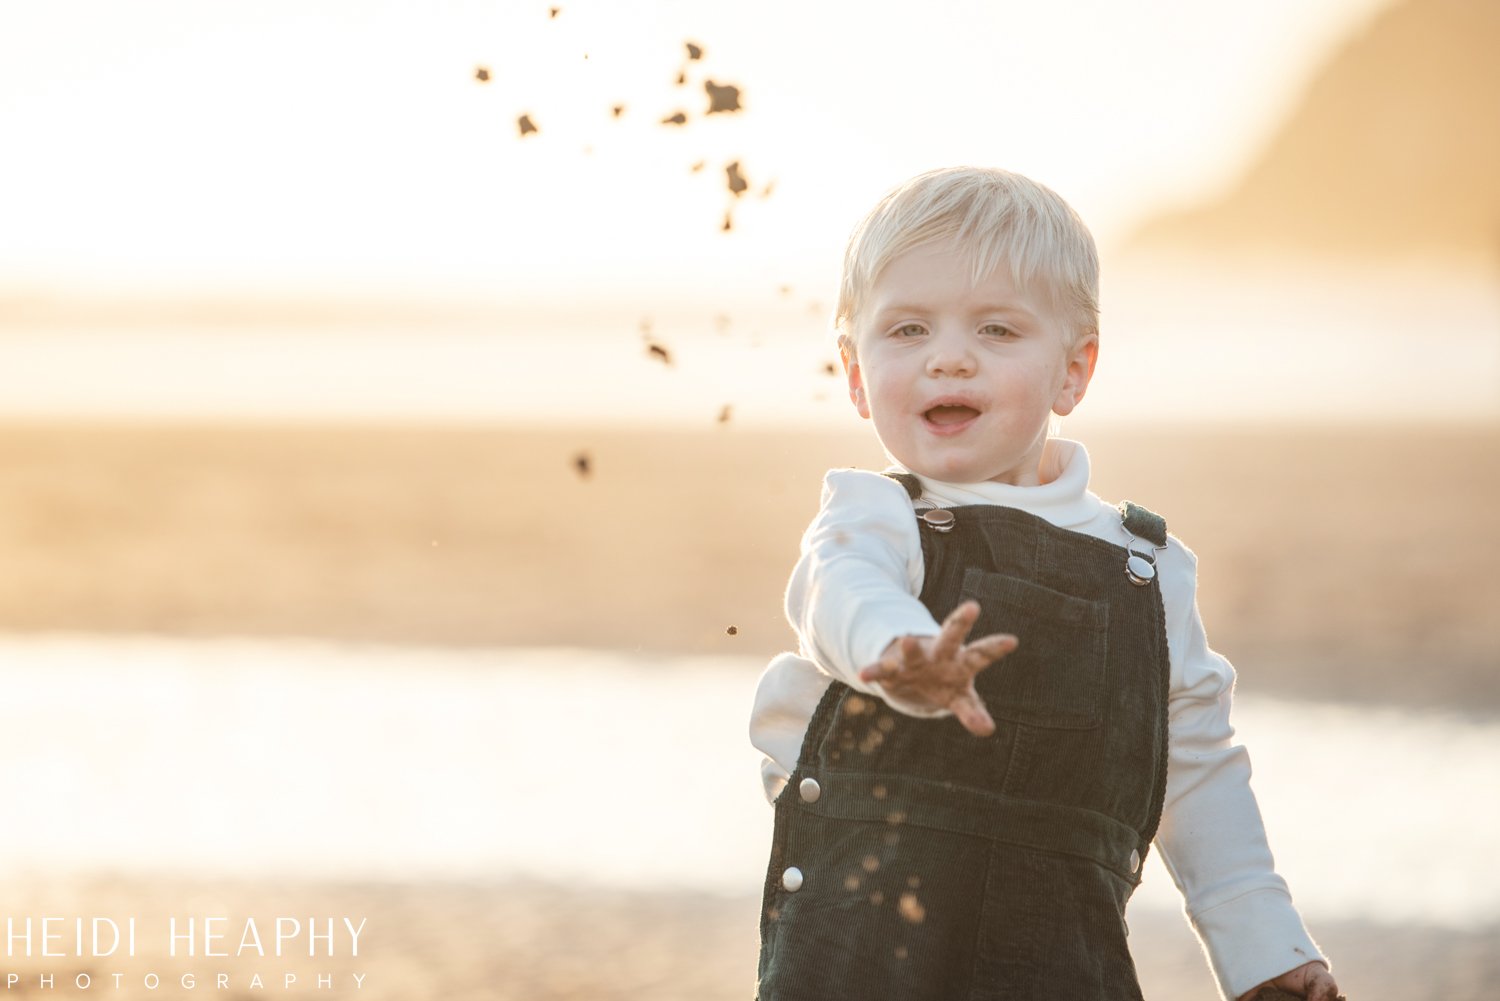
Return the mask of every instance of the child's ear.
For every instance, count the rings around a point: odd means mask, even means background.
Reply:
[[[841,338],[839,344],[841,361],[847,377],[850,398],[860,416],[868,420],[871,416],[867,397],[863,383],[861,367],[848,341]]]
[[[1084,396],[1097,362],[1098,338],[1096,334],[1088,334],[1068,351],[1068,362],[1063,381],[1052,407],[1054,413],[1062,417],[1070,414]]]

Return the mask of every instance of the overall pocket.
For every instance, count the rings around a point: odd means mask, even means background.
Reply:
[[[994,717],[1029,726],[1059,729],[1090,729],[1101,725],[1106,676],[1109,602],[1065,594],[1023,579],[971,568],[964,574],[961,598],[977,600],[982,611],[970,635],[973,639],[992,633],[1011,633],[1019,637],[1019,648],[979,674],[975,685]]]

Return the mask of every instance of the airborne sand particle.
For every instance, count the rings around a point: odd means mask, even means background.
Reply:
[[[710,99],[710,107],[706,113],[710,114],[741,111],[739,87],[732,85],[720,85],[708,79],[704,85]]]
[[[741,173],[739,161],[734,161],[727,165],[726,169],[727,181],[731,194],[737,198],[748,189],[749,185]]]

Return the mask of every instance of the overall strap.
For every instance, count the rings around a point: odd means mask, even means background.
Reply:
[[[1126,499],[1118,505],[1125,529],[1135,537],[1148,540],[1158,547],[1165,547],[1167,543],[1167,526],[1164,518],[1153,511]],[[881,473],[901,484],[913,501],[920,500],[923,491],[918,476],[908,472],[885,471]]]
[[[913,474],[904,472],[885,471],[882,475],[887,476],[899,483],[904,487],[920,519],[929,527],[937,532],[944,533],[951,531],[955,522],[955,518],[951,511],[937,506],[929,500],[922,500],[923,489],[917,476]],[[924,539],[924,559],[931,559],[925,548],[926,543]]]
[[[1126,500],[1119,505],[1125,529],[1132,535],[1150,541],[1159,547],[1167,546],[1167,529],[1165,519],[1159,515],[1133,502]]]
[[[887,471],[882,474],[900,483],[906,490],[910,498],[914,501],[918,500],[922,494],[922,489],[918,477],[914,474],[906,472],[897,472]]]

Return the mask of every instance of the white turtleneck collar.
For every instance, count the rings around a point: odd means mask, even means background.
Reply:
[[[1081,525],[1098,516],[1102,501],[1088,489],[1090,466],[1087,451],[1081,443],[1068,439],[1054,438],[1049,440],[1049,448],[1054,449],[1055,461],[1060,467],[1060,473],[1049,482],[1035,486],[1022,486],[990,481],[956,484],[917,475],[923,490],[923,497],[942,507],[982,504],[1003,505],[1032,513],[1059,527],[1072,527]],[[899,463],[894,463],[891,470],[907,472]]]

